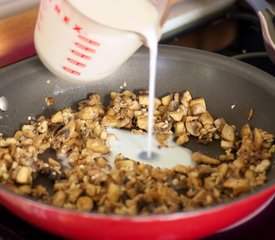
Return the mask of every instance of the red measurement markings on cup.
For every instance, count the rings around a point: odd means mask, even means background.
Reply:
[[[80,33],[82,29],[80,26],[76,25],[74,25],[73,30],[78,31],[76,32]]]
[[[79,76],[81,73],[70,68],[65,66],[63,66],[63,69],[68,72],[74,75],[75,75]]]
[[[67,16],[64,16],[63,21],[67,24],[69,24],[71,19]]]
[[[75,45],[79,48],[87,52],[91,53],[95,53],[97,51],[95,49],[88,47],[78,42],[75,42]]]
[[[61,10],[62,9],[58,6],[60,5],[55,4],[54,10],[55,10],[57,14],[60,14]]]
[[[96,48],[100,46],[100,43],[99,43],[88,38],[82,35],[78,35],[79,40],[83,42],[84,43],[76,42],[74,43],[77,48],[79,48],[79,50],[71,49],[71,51],[75,56],[79,57],[84,60],[89,61],[93,58],[88,54],[95,54],[96,52]],[[67,61],[79,67],[84,68],[88,65],[77,60],[71,58],[67,58]],[[68,72],[75,75],[80,75],[81,73],[65,66],[64,65],[63,69]],[[63,20],[66,22],[65,19],[66,15]],[[85,54],[81,52],[82,51],[86,52],[85,53]],[[68,21],[70,21],[69,18]]]
[[[84,64],[71,58],[67,58],[68,62],[69,62],[80,67],[85,68],[86,66],[86,64]]]
[[[99,45],[101,44],[88,38],[82,35],[78,35],[79,39],[85,42],[86,43],[87,43],[93,46],[97,47],[101,46]]]
[[[80,52],[76,50],[71,50],[72,53],[77,56],[86,60],[91,60],[91,57],[87,55],[83,54]]]
[[[70,49],[71,53],[77,58],[72,57],[74,58],[69,57],[65,60],[70,64],[70,67],[66,66],[63,66],[63,69],[67,72],[77,76],[81,75],[81,70],[73,70],[74,66],[77,68],[82,69],[87,67],[87,63],[85,63],[89,61],[93,58],[89,55],[97,53],[96,52],[96,50],[100,45],[101,44],[82,35],[83,30],[82,26],[78,25],[79,23],[74,22],[74,20],[67,14],[65,9],[62,8],[59,4],[52,0],[46,0],[44,1],[50,3],[50,4],[53,11],[62,21],[76,33],[78,34],[78,41],[74,42],[74,44],[77,49]],[[67,3],[67,0],[62,0],[66,3]],[[80,57],[80,60],[76,59]]]

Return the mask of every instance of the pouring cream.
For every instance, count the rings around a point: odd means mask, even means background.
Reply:
[[[146,140],[149,134],[143,135],[137,135],[125,130],[110,128],[106,131],[115,135],[118,140],[113,140],[109,142],[111,150],[109,158],[110,164],[114,167],[114,161],[116,156],[121,153],[121,154],[130,159],[138,161],[145,164],[149,164],[155,167],[167,168],[171,168],[177,165],[182,165],[193,166],[196,164],[191,160],[192,153],[189,149],[179,146],[174,142],[172,138],[168,139],[167,143],[167,147],[159,147],[159,143],[157,142],[155,138],[152,138],[151,148],[152,152],[151,158],[147,158],[143,154],[144,149],[146,149]]]
[[[133,159],[143,160],[146,158],[146,161],[157,162],[157,165],[162,166],[162,159],[167,157],[171,158],[171,153],[174,157],[178,154],[184,156],[189,160],[191,155],[188,153],[181,147],[173,145],[173,148],[169,149],[158,149],[154,140],[153,128],[154,124],[154,102],[155,96],[156,70],[158,46],[158,41],[161,35],[161,29],[160,24],[163,12],[163,4],[167,3],[167,0],[158,1],[136,0],[115,0],[90,0],[85,4],[77,5],[75,0],[70,0],[68,1],[74,3],[75,7],[85,15],[91,18],[96,22],[112,28],[136,33],[141,37],[145,44],[149,48],[150,56],[149,92],[149,93],[147,137],[144,136],[133,136],[133,134],[117,130],[108,130],[118,136],[119,144],[113,143],[111,150],[117,153],[121,153],[127,157],[133,156]],[[144,150],[146,149],[146,157],[137,154],[138,150],[140,154]],[[125,145],[126,143],[126,147],[120,147],[119,143]],[[147,147],[144,143],[146,141],[145,137],[147,140]],[[135,152],[134,156],[130,153]],[[158,4],[160,4],[160,8],[158,8]],[[127,149],[133,149],[130,151]]]

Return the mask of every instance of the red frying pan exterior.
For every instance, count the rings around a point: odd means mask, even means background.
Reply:
[[[53,207],[15,194],[0,186],[0,203],[25,220],[49,232],[71,239],[189,239],[204,237],[231,226],[248,217],[254,215],[266,204],[274,198],[275,190],[275,171],[273,158],[272,167],[268,176],[268,183],[251,193],[229,202],[216,206],[187,213],[183,212],[174,214],[129,217],[80,212]],[[161,95],[171,91],[188,90],[195,96],[205,96],[209,111],[221,116],[240,127],[247,121],[247,112],[252,106],[256,109],[255,116],[251,123],[275,134],[274,118],[275,100],[275,79],[269,75],[245,64],[214,54],[189,49],[163,46],[160,50],[158,68],[157,94]],[[28,116],[34,116],[42,114],[41,109],[45,109],[43,114],[50,114],[59,109],[72,104],[82,99],[92,92],[97,92],[104,96],[111,90],[118,90],[126,80],[128,89],[148,88],[148,57],[147,50],[142,49],[125,64],[118,72],[101,82],[78,84],[60,80],[47,71],[36,57],[1,70],[0,75],[0,95],[8,98],[11,107],[1,121],[1,130],[5,135],[9,135],[22,123],[27,121]],[[56,104],[54,109],[45,108],[44,98],[55,95]],[[229,109],[232,104],[236,105],[235,110]],[[209,146],[206,151],[216,151]],[[49,79],[51,80],[51,84],[47,84]]]
[[[0,198],[3,205],[20,217],[42,229],[69,239],[113,239],[126,240],[151,239],[149,240],[162,239],[176,240],[179,239],[194,239],[204,237],[228,227],[242,220],[255,212],[268,201],[274,198],[275,186],[274,186],[250,197],[225,206],[222,205],[213,209],[197,211],[190,213],[180,213],[176,214],[147,217],[124,217],[92,214],[66,210],[49,206],[24,198],[18,196],[5,190],[1,190]]]

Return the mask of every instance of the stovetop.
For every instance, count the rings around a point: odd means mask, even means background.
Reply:
[[[218,53],[241,60],[271,74],[271,75],[275,76],[275,68],[273,63],[268,58],[266,54],[261,34],[261,31],[259,23],[255,14],[246,11],[235,11],[228,13],[226,13],[224,17],[238,21],[238,36],[234,42],[228,47],[218,52]],[[224,232],[217,233],[212,236],[205,238],[205,240],[214,240],[221,239],[225,240],[238,239],[263,239],[267,240],[275,239],[274,225],[275,219],[275,201],[274,199],[265,209],[252,219],[245,223]],[[33,239],[46,240],[63,240],[61,238],[45,232],[37,228],[22,220],[0,205],[0,240],[29,240]]]
[[[1,206],[0,207],[0,240],[29,240],[33,239],[46,240],[61,240],[61,238],[51,235],[34,227],[26,222],[22,220],[8,210]]]

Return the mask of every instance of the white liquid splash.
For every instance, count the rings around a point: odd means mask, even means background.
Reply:
[[[129,131],[118,129],[110,128],[106,132],[114,134],[117,138],[117,140],[110,141],[110,147],[111,152],[108,158],[110,162],[111,166],[114,166],[114,162],[116,155],[121,154],[126,157],[130,159],[138,161],[145,164],[149,164],[154,167],[167,168],[171,168],[179,164],[189,166],[194,166],[195,164],[192,160],[192,152],[188,149],[178,145],[170,138],[167,143],[168,146],[166,147],[159,148],[159,143],[152,137],[151,149],[153,153],[153,157],[149,159],[145,159],[141,154],[146,148],[147,141],[146,140],[148,136],[146,135],[138,135],[134,134]]]

